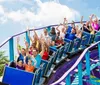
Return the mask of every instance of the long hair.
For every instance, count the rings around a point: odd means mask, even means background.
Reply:
[[[51,34],[55,35],[56,33],[55,29],[56,28],[52,27],[51,32]]]

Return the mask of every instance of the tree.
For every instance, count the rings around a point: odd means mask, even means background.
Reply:
[[[10,61],[6,58],[9,56],[5,56],[5,51],[0,51],[0,76],[2,76],[4,69],[5,64],[8,64],[9,62]]]

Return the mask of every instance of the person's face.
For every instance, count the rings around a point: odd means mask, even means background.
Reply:
[[[38,40],[37,39],[36,35],[33,36],[34,40]]]
[[[75,29],[73,29],[72,28],[71,33],[75,33]]]
[[[28,60],[28,65],[32,65],[32,61],[30,60]]]
[[[95,18],[94,23],[98,24],[97,23],[97,20]]]
[[[33,52],[34,57],[35,56],[37,55],[37,51],[35,49]]]
[[[66,18],[63,19],[66,20]]]
[[[18,63],[18,67],[19,65],[20,67],[23,66],[22,60],[21,59]]]
[[[71,25],[73,29],[75,26],[75,24],[73,23]]]
[[[52,46],[56,45],[55,44],[54,40],[53,42],[52,40]]]
[[[44,34],[47,34],[47,30],[45,28],[44,30]]]
[[[25,42],[25,44],[28,48],[29,45],[28,42]]]
[[[22,49],[21,52],[24,56],[26,53],[25,49]]]
[[[31,45],[30,50],[33,51],[33,47]]]

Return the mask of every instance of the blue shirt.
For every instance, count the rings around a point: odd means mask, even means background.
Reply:
[[[49,33],[49,37],[50,36],[52,41],[55,41],[56,38],[56,34],[53,34]]]
[[[40,54],[38,54],[35,58],[37,62],[36,65],[37,68],[39,68],[41,63],[41,60],[42,58]]]
[[[20,53],[18,58],[17,61],[18,63],[19,59],[20,61],[21,59],[24,64],[24,56]]]
[[[66,38],[70,40],[74,40],[76,38],[75,33],[68,33],[65,35],[65,39]]]
[[[69,33],[71,33],[72,27],[70,26],[68,26],[68,28],[66,32]]]
[[[22,60],[23,64],[24,63],[28,63],[28,58],[27,56],[24,60],[24,56],[20,53],[18,58],[17,61]],[[24,62],[24,61],[25,61],[26,62]]]

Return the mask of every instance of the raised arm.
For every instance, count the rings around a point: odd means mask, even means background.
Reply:
[[[37,39],[39,39],[39,38],[35,30],[33,28],[33,31]]]
[[[83,24],[84,26],[83,19],[84,17],[82,15],[81,20],[80,22],[82,26],[82,30],[81,30],[83,33]]]
[[[64,25],[68,24],[68,22],[66,18],[65,17],[63,23]]]
[[[82,15],[80,23],[83,25],[83,19],[84,17]]]
[[[43,41],[41,41],[42,49],[40,53],[41,57],[43,56],[45,49],[45,42]]]
[[[90,23],[94,22],[93,21],[92,18],[93,20],[94,14],[93,14],[89,17],[90,19]]]
[[[96,19],[99,24],[99,21],[96,15],[93,16],[96,18]]]
[[[68,22],[66,18],[64,18],[64,21],[62,25],[65,29],[65,34],[68,28]]]
[[[59,33],[61,31],[58,29],[60,26],[59,24],[56,28],[56,29]]]
[[[26,48],[26,55],[29,56],[29,45],[25,38],[24,37],[24,41]]]

